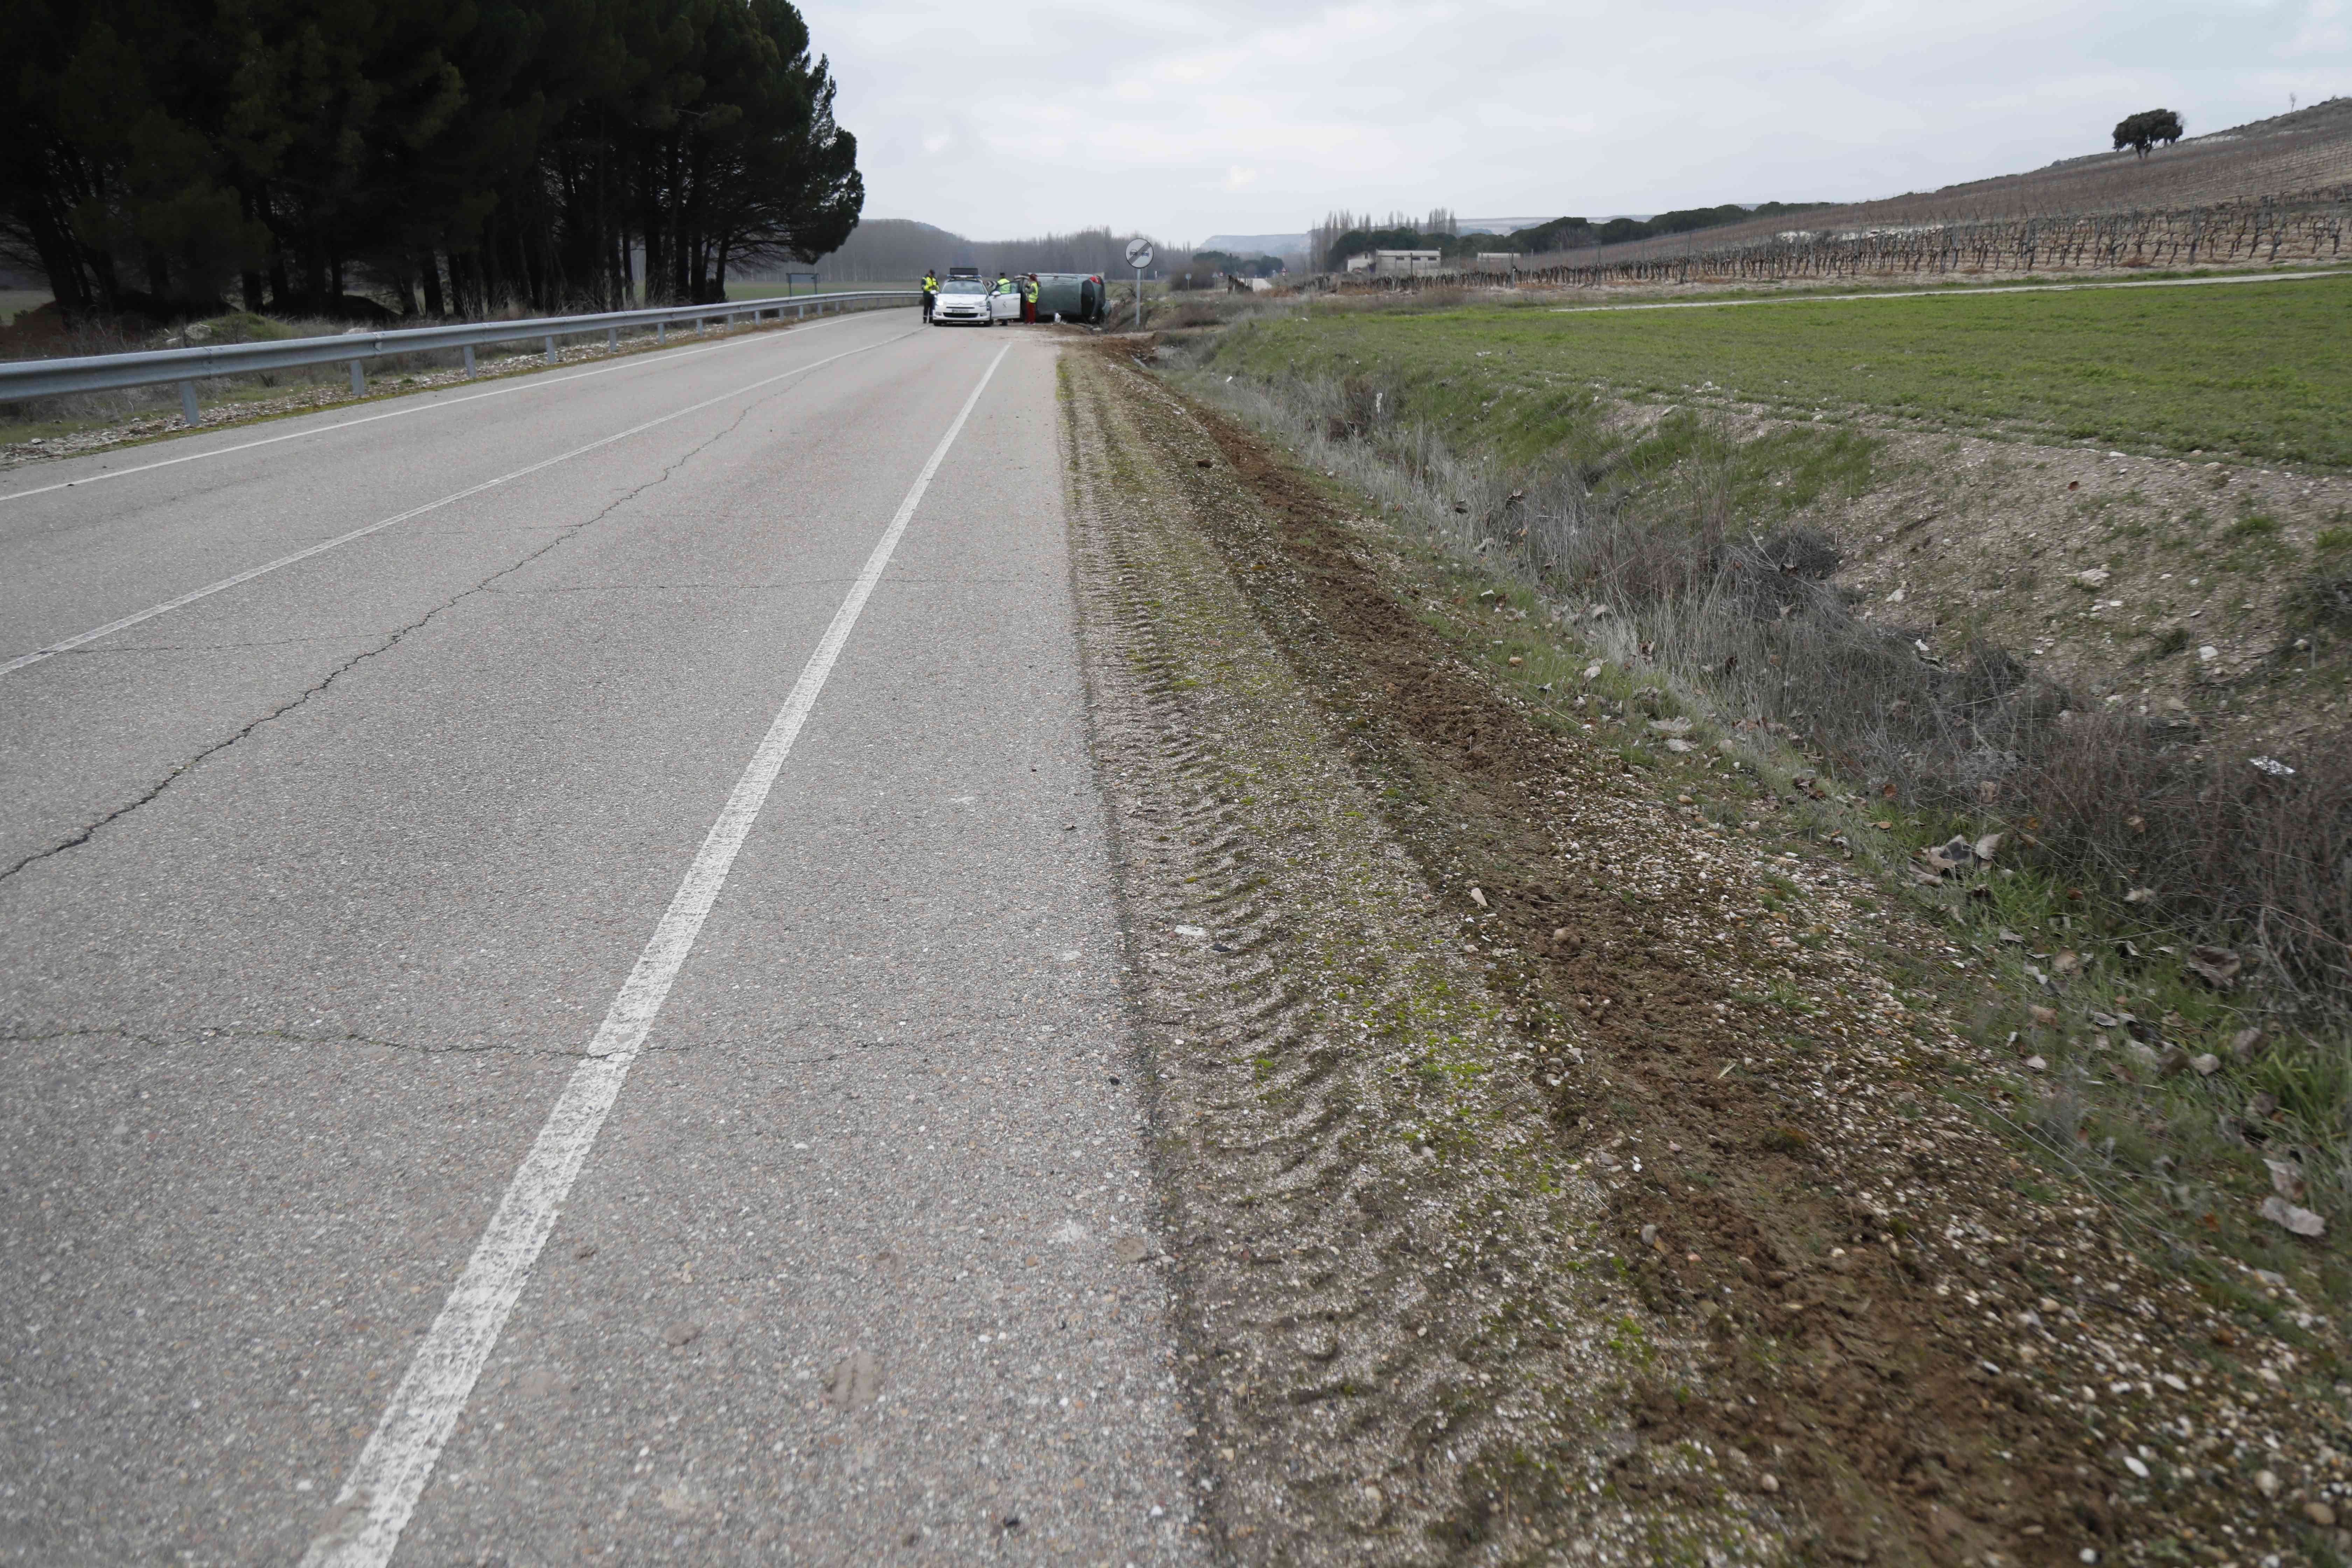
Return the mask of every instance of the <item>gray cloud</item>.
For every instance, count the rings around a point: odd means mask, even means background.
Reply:
[[[2186,0],[2132,6],[2060,0],[1809,0],[1741,6],[1689,0],[1309,5],[1212,0],[1017,4],[804,5],[816,47],[830,55],[842,85],[839,115],[859,137],[871,216],[916,217],[985,238],[1107,223],[1184,240],[1213,233],[1298,230],[1332,206],[1485,214],[1635,213],[1735,200],[1864,198],[2011,171],[2105,147],[2105,129],[2128,111],[2161,104],[2181,110],[2195,134],[2352,89],[2352,0]]]

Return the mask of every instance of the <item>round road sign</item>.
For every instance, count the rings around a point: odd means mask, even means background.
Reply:
[[[1139,269],[1149,268],[1153,261],[1155,253],[1152,246],[1149,240],[1141,238],[1130,240],[1126,248],[1126,257],[1130,267]]]

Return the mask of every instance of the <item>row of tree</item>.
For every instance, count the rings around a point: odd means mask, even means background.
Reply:
[[[1618,216],[1597,224],[1583,216],[1565,216],[1505,235],[1458,232],[1458,220],[1443,208],[1420,224],[1403,215],[1393,213],[1384,226],[1343,211],[1332,213],[1312,234],[1317,265],[1325,269],[1341,268],[1349,258],[1383,249],[1435,249],[1446,261],[1465,261],[1483,252],[1537,255],[1698,231],[1761,216],[1812,210],[1825,204],[1768,202],[1753,207],[1732,203],[1714,207],[1673,211],[1644,219]]]
[[[1758,217],[1811,211],[1828,204],[1768,202],[1751,206],[1734,203],[1706,208],[1673,210],[1646,218],[1616,217],[1596,224],[1581,216],[1563,217],[1503,237],[1488,237],[1482,249],[1533,255],[1701,231]]]
[[[834,250],[855,226],[864,199],[853,137],[834,121],[834,81],[790,0],[26,0],[11,21],[12,58],[0,81],[0,248],[41,270],[68,316],[139,313],[165,318],[215,310],[233,297],[249,310],[355,317],[384,312],[371,292],[410,312],[482,314],[518,303],[541,310],[720,299],[730,269]]]
[[[1440,248],[1458,238],[1458,220],[1450,209],[1439,207],[1421,218],[1393,211],[1383,220],[1341,209],[1332,211],[1310,231],[1308,238],[1309,263],[1315,270],[1331,270],[1344,266],[1347,257],[1379,248]]]
[[[1193,251],[1191,257],[1189,270],[1195,272],[1213,272],[1220,275],[1244,279],[1262,278],[1270,279],[1283,274],[1287,268],[1281,258],[1262,253],[1242,255],[1217,249]]]

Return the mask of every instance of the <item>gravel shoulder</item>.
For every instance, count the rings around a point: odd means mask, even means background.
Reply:
[[[1223,550],[1223,515],[1249,505],[1215,444],[1167,395],[1088,353],[1065,356],[1077,574],[1097,757],[1112,814],[1184,1353],[1213,1521],[1228,1551],[1245,1563],[1533,1562],[1579,1542],[1591,1561],[1649,1562],[1667,1553],[1738,1562],[1785,1559],[1785,1523],[1750,1467],[1697,1440],[1646,1441],[1643,1391],[1698,1375],[1700,1338],[1648,1309],[1608,1237],[1606,1188],[1563,1156],[1549,1093],[1573,1046],[1555,1025],[1488,984],[1461,917],[1430,888],[1337,735],[1335,721],[1240,590]]]
[[[1105,352],[1072,352],[1065,370],[1078,572],[1099,757],[1116,823],[1186,1351],[1219,1531],[1244,1562],[1534,1562],[1566,1556],[1949,1563],[2319,1561],[2339,1550],[2346,1447],[2332,1326],[2278,1282],[2223,1262],[2161,1254],[2099,1196],[2025,1161],[2000,1131],[2031,1099],[2021,1068],[1970,1046],[1936,1002],[1965,983],[1966,954],[1886,899],[1860,866],[1715,826],[1555,715],[1532,710],[1464,657],[1462,577],[1247,435]],[[1757,784],[1759,819],[1782,808]]]

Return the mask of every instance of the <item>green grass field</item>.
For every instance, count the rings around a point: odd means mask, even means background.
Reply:
[[[47,289],[0,289],[0,326],[6,326],[12,323],[16,314],[37,308],[48,302],[51,297]]]
[[[730,283],[727,287],[727,298],[731,300],[767,300],[786,297],[787,286],[781,282]],[[817,285],[814,292],[829,293],[913,289],[919,286],[914,282],[840,282],[825,281]],[[807,297],[814,291],[806,281],[792,284],[788,292],[794,297]]]
[[[2039,293],[1991,290],[1920,298],[1573,313],[1530,306],[1326,312],[1254,322],[1231,331],[1214,354],[1214,368],[1259,374],[1358,375],[1398,388],[1411,412],[1434,421],[1454,443],[1526,461],[1553,447],[1588,416],[1598,395],[1748,403],[1800,417],[1817,410],[1905,426],[2021,435],[2042,440],[2088,439],[2134,451],[2212,454],[2352,469],[2352,275],[2294,282]]]

